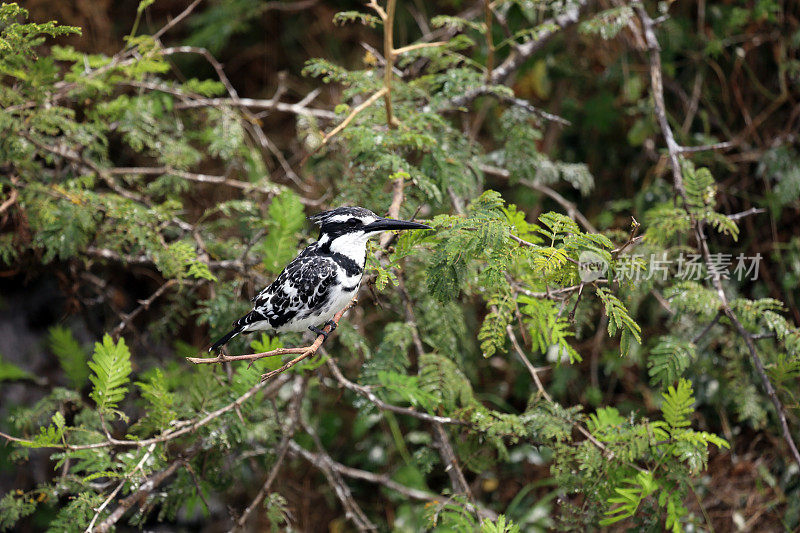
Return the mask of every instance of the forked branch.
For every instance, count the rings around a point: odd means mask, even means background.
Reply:
[[[357,304],[357,297],[354,297],[348,305],[337,313],[332,320],[334,326],[327,324],[323,329],[324,334],[320,334],[311,345],[305,347],[289,348],[280,348],[272,351],[234,356],[220,354],[216,357],[212,358],[199,358],[187,357],[188,361],[195,364],[218,363],[237,361],[255,361],[267,357],[280,356],[286,354],[300,354],[299,356],[287,362],[279,368],[262,375],[261,380],[263,382],[285,371],[311,356],[317,353],[328,335],[338,324],[345,312]]]

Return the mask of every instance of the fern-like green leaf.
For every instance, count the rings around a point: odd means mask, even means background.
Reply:
[[[602,288],[598,288],[597,293],[604,305],[606,313],[608,317],[608,331],[610,336],[614,336],[619,329],[625,331],[630,335],[639,343],[641,343],[641,328],[628,313],[627,309],[621,301],[607,289]],[[623,356],[627,352],[627,345],[622,351]],[[625,339],[625,345],[629,344],[629,339]]]
[[[658,488],[658,482],[650,471],[638,472],[637,477],[624,479],[623,483],[630,486],[619,486],[614,489],[616,495],[607,499],[607,503],[612,506],[617,505],[606,512],[607,518],[602,519],[599,523],[603,526],[611,525],[624,519],[633,516],[638,508],[642,500],[655,492]]]
[[[106,414],[115,412],[119,402],[123,400],[128,389],[126,385],[129,381],[129,376],[132,370],[130,359],[130,353],[123,338],[115,344],[110,335],[106,334],[103,339],[102,343],[96,342],[92,361],[88,364],[93,373],[89,378],[93,385],[93,389],[89,396],[97,403],[99,413]]]
[[[696,346],[690,341],[669,336],[662,336],[652,350],[648,362],[650,380],[652,384],[664,387],[675,382],[696,356]]]
[[[694,412],[693,405],[694,401],[692,383],[685,379],[681,378],[676,387],[670,386],[666,393],[662,393],[664,400],[662,407],[663,418],[668,425],[671,433],[690,425],[689,416]]]
[[[88,355],[84,349],[76,340],[69,329],[59,326],[53,326],[48,333],[48,337],[50,348],[59,360],[61,366],[69,381],[72,388],[79,390],[86,384],[90,371],[87,365]]]

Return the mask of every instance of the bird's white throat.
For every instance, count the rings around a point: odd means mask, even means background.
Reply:
[[[373,232],[367,233],[360,231],[340,235],[333,239],[330,244],[330,250],[335,253],[339,253],[354,261],[363,268],[365,262],[367,241],[373,236],[381,232]]]

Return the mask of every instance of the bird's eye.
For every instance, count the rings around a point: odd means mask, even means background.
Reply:
[[[354,217],[347,220],[348,224],[357,224],[361,223],[360,219]]]

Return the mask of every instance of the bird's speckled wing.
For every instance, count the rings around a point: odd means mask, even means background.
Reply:
[[[271,329],[279,329],[291,321],[315,315],[327,304],[332,287],[337,282],[337,272],[336,263],[328,256],[300,256],[287,265],[273,283],[259,293],[254,299],[254,308],[249,314],[241,318],[234,326],[245,326],[259,322],[267,321]]]

